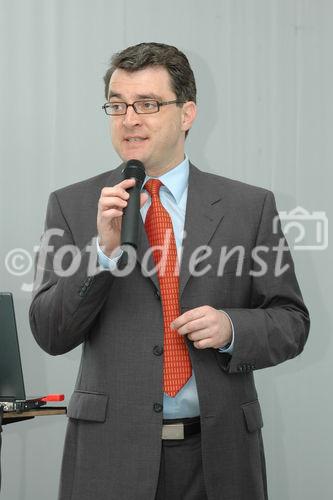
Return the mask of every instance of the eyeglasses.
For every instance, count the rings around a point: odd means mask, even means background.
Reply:
[[[157,100],[148,99],[144,100],[140,100],[136,101],[131,104],[128,104],[124,102],[109,102],[105,103],[102,107],[107,115],[112,116],[125,115],[129,106],[133,107],[134,111],[138,114],[150,114],[159,112],[161,106],[172,104],[184,104],[184,102],[176,100],[167,101],[159,102]]]

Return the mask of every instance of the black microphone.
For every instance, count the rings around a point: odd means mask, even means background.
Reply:
[[[130,245],[137,249],[138,226],[140,213],[140,194],[142,185],[145,178],[145,169],[143,164],[140,160],[132,159],[127,162],[125,167],[123,170],[123,179],[135,178],[136,182],[134,186],[128,189],[129,197],[127,201],[127,205],[123,212],[121,234],[121,245]]]

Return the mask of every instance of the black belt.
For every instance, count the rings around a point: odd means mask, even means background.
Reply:
[[[189,436],[195,434],[200,433],[201,430],[200,417],[194,417],[192,418],[163,420],[162,433],[162,440],[169,439],[184,439]]]

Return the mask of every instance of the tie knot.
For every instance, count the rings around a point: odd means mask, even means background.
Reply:
[[[159,194],[160,187],[162,186],[162,182],[158,179],[149,179],[144,186],[144,187],[152,197],[154,196],[158,196]]]

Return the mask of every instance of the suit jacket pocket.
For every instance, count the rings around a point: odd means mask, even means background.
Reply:
[[[67,411],[67,415],[69,418],[83,420],[87,421],[104,422],[106,418],[106,412],[108,400],[108,396],[106,394],[75,390],[71,397]]]
[[[263,422],[261,410],[260,405],[258,400],[250,402],[241,405],[245,419],[246,427],[249,432],[253,432],[258,430],[263,427]]]

